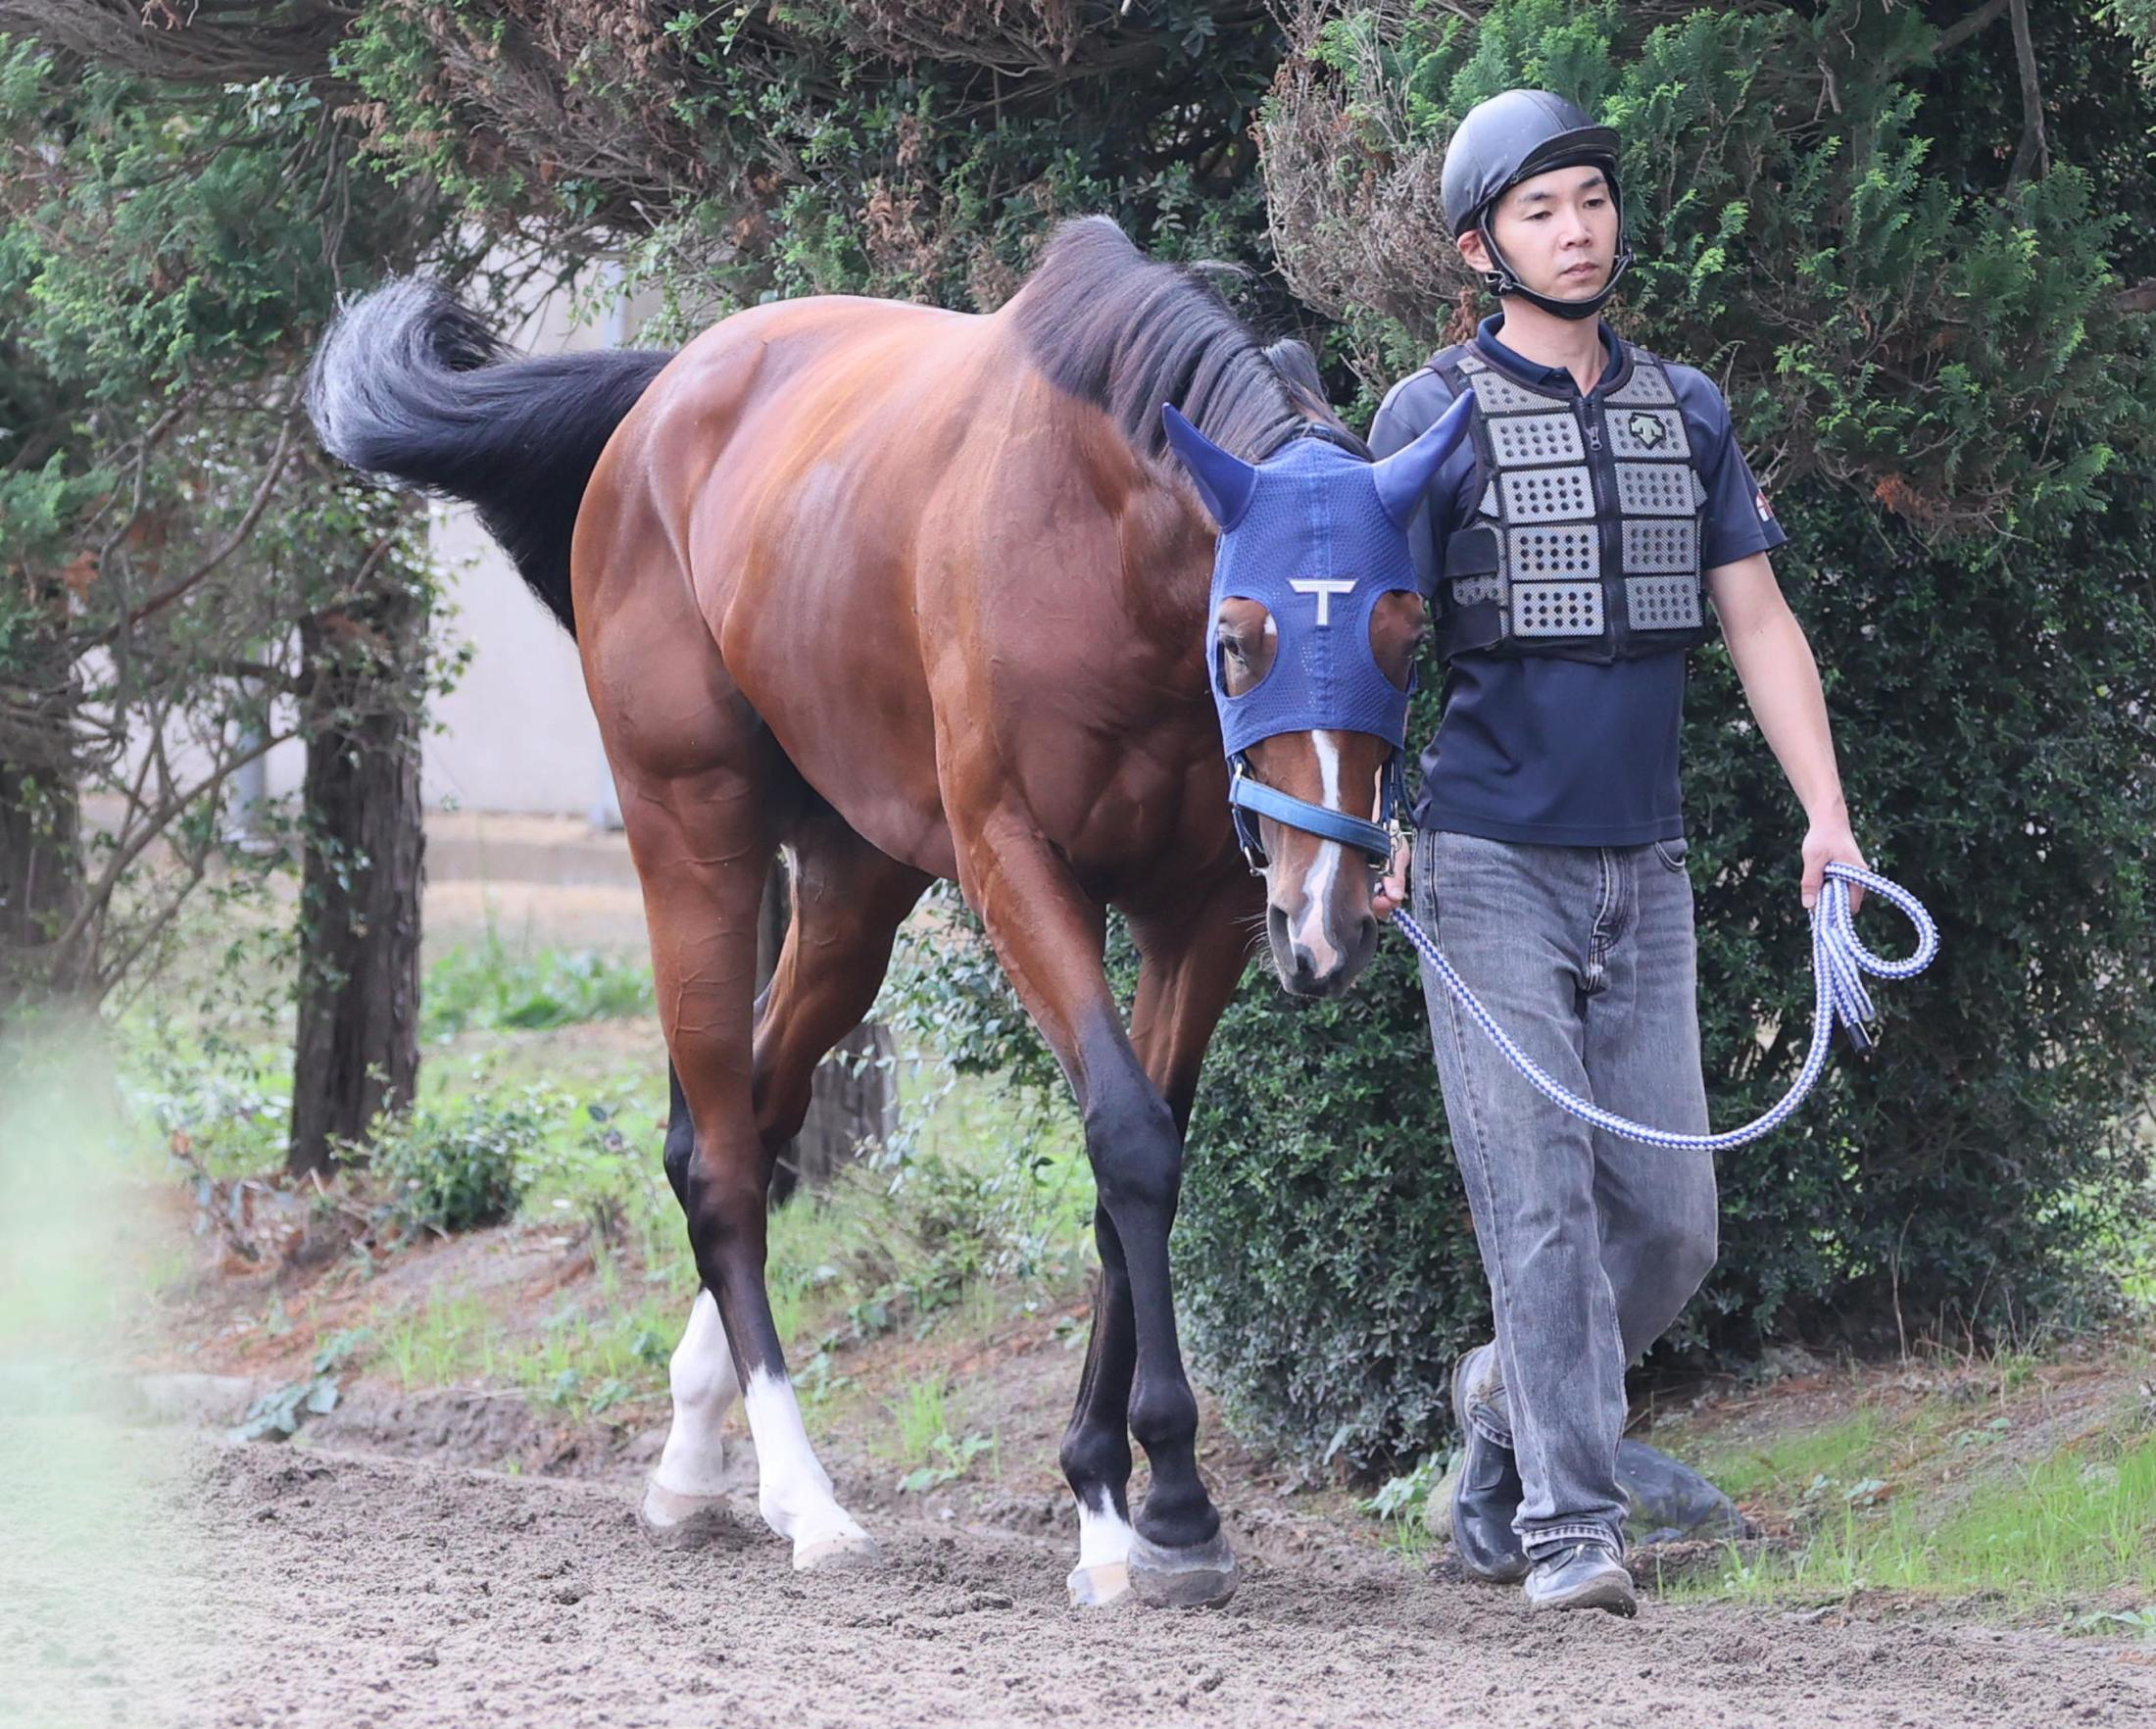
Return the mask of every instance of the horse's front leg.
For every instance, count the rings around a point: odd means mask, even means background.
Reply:
[[[1086,1385],[1108,1410],[1127,1386],[1128,1427],[1150,1457],[1152,1483],[1126,1548],[1130,1586],[1148,1600],[1194,1605],[1224,1602],[1235,1588],[1237,1566],[1196,1464],[1197,1405],[1183,1366],[1173,1309],[1168,1247],[1180,1180],[1181,1126],[1123,1029],[1103,967],[1103,914],[1028,819],[993,816],[961,844],[961,877],[1006,971],[1070,1081],[1082,1113],[1087,1152],[1098,1185],[1104,1273]],[[1129,1456],[1096,1424],[1081,1435],[1091,1448],[1074,1451],[1067,1437],[1063,1455],[1098,1552],[1081,1572],[1113,1567],[1110,1551],[1122,1547],[1122,1478]],[[1127,1358],[1119,1313],[1126,1290],[1130,1320]]]
[[[1131,915],[1143,959],[1132,1017],[1132,1043],[1146,1074],[1165,1101],[1180,1137],[1186,1131],[1205,1048],[1241,975],[1263,901],[1238,864],[1232,876],[1168,908],[1150,908]],[[1105,1206],[1096,1210],[1096,1232],[1102,1262],[1086,1369],[1061,1448],[1061,1462],[1079,1507],[1081,1554],[1068,1581],[1072,1604],[1086,1607],[1117,1601],[1129,1588],[1130,1527],[1126,1489],[1132,1460],[1126,1435],[1136,1355],[1136,1322],[1123,1248]]]

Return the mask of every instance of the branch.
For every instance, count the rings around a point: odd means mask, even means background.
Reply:
[[[2156,277],[2132,284],[2118,292],[2113,299],[2114,310],[2122,315],[2144,314],[2156,310]]]
[[[2028,0],[2009,0],[2013,38],[2019,71],[2025,123],[2023,135],[2006,181],[2009,190],[2026,179],[2033,163],[2046,175],[2051,170],[2042,115],[2042,97],[2028,17]]]
[[[214,841],[188,857],[189,873],[185,881],[173,891],[120,956],[98,969],[101,995],[115,990],[172,922],[191,893],[207,875],[209,859],[221,844]],[[262,741],[259,748],[229,766],[233,768],[299,735],[296,728]],[[162,815],[158,830],[161,835],[176,818],[184,804]]]
[[[181,579],[147,600],[95,639],[104,645],[171,604],[214,573],[247,541],[265,512],[290,455],[297,414],[288,410],[264,477],[239,523],[211,556]]]
[[[1985,0],[1985,4],[1940,32],[1934,42],[1933,51],[1935,61],[1985,28],[2009,9],[2013,0]]]
[[[210,772],[182,792],[172,791],[174,778],[169,772],[164,778],[166,792],[153,811],[148,809],[145,827],[129,841],[117,845],[96,882],[88,887],[82,908],[52,945],[52,952],[63,954],[79,939],[94,918],[100,917],[122,874],[159,839],[173,820],[204,795],[218,790],[240,767],[264,756],[292,733],[268,735],[219,762]],[[162,728],[152,735],[151,754],[162,756]]]
[[[246,82],[272,75],[312,76],[327,73],[330,52],[356,16],[356,9],[330,0],[191,0],[183,9],[136,0],[0,0],[0,32],[24,35],[128,73],[183,83]]]

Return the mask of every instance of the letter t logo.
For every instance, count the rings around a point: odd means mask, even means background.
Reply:
[[[1345,595],[1352,591],[1355,586],[1354,579],[1291,579],[1290,586],[1298,593],[1315,596],[1317,600],[1315,623],[1318,627],[1330,627],[1329,610],[1331,598],[1336,595]]]

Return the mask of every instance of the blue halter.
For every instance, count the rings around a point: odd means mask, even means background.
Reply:
[[[1272,666],[1251,689],[1231,696],[1221,681],[1217,655],[1208,652],[1209,674],[1232,774],[1230,797],[1239,841],[1255,870],[1265,859],[1254,818],[1260,815],[1361,851],[1383,864],[1392,852],[1391,821],[1400,801],[1406,718],[1414,682],[1402,691],[1380,668],[1371,645],[1371,616],[1387,593],[1420,591],[1405,534],[1432,478],[1464,431],[1472,400],[1464,397],[1414,443],[1374,464],[1320,435],[1293,438],[1259,466],[1245,463],[1207,440],[1170,404],[1161,408],[1165,432],[1220,530],[1210,592],[1208,633],[1225,599],[1247,599],[1264,606],[1278,634]],[[1275,735],[1323,730],[1366,732],[1392,745],[1375,822],[1293,797],[1257,781],[1247,761],[1250,747]]]

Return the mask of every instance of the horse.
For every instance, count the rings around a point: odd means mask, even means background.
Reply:
[[[813,1067],[870,1010],[901,923],[933,879],[956,880],[1074,1093],[1097,1188],[1098,1279],[1089,1347],[1059,1458],[1080,1522],[1071,1601],[1214,1605],[1234,1591],[1238,1566],[1196,1464],[1198,1410],[1179,1346],[1168,1257],[1185,1136],[1205,1049],[1262,924],[1283,987],[1307,996],[1345,990],[1376,943],[1371,875],[1355,848],[1270,815],[1249,831],[1261,880],[1239,849],[1215,695],[1262,688],[1283,638],[1267,608],[1243,598],[1210,605],[1219,490],[1170,452],[1161,411],[1236,473],[1305,437],[1369,457],[1328,405],[1306,346],[1259,343],[1198,271],[1151,260],[1108,219],[1060,226],[1014,296],[991,315],[840,295],[786,300],[730,315],[679,350],[519,357],[442,286],[419,276],[392,282],[340,312],[310,371],[308,406],[324,449],[357,470],[471,503],[533,590],[574,636],[643,891],[673,1101],[663,1163],[684,1214],[701,1285],[669,1371],[673,1420],[638,1514],[656,1542],[689,1541],[722,1517],[720,1421],[741,1397],[755,1443],[760,1513],[803,1569],[872,1561],[874,1543],[840,1504],[805,1431],[765,1291],[766,1211],[775,1166],[806,1116]],[[1236,764],[1293,807],[1368,823],[1395,750],[1373,734],[1317,726],[1262,738]],[[1404,580],[1367,614],[1367,654],[1404,691],[1423,628],[1423,601]],[[768,988],[756,994],[758,905],[779,852],[791,864],[792,916]],[[1126,916],[1142,964],[1127,1029],[1103,969],[1106,910]],[[1134,1436],[1151,1460],[1151,1489],[1134,1518],[1127,1498]],[[1417,497],[1436,460],[1393,470],[1396,494]]]

